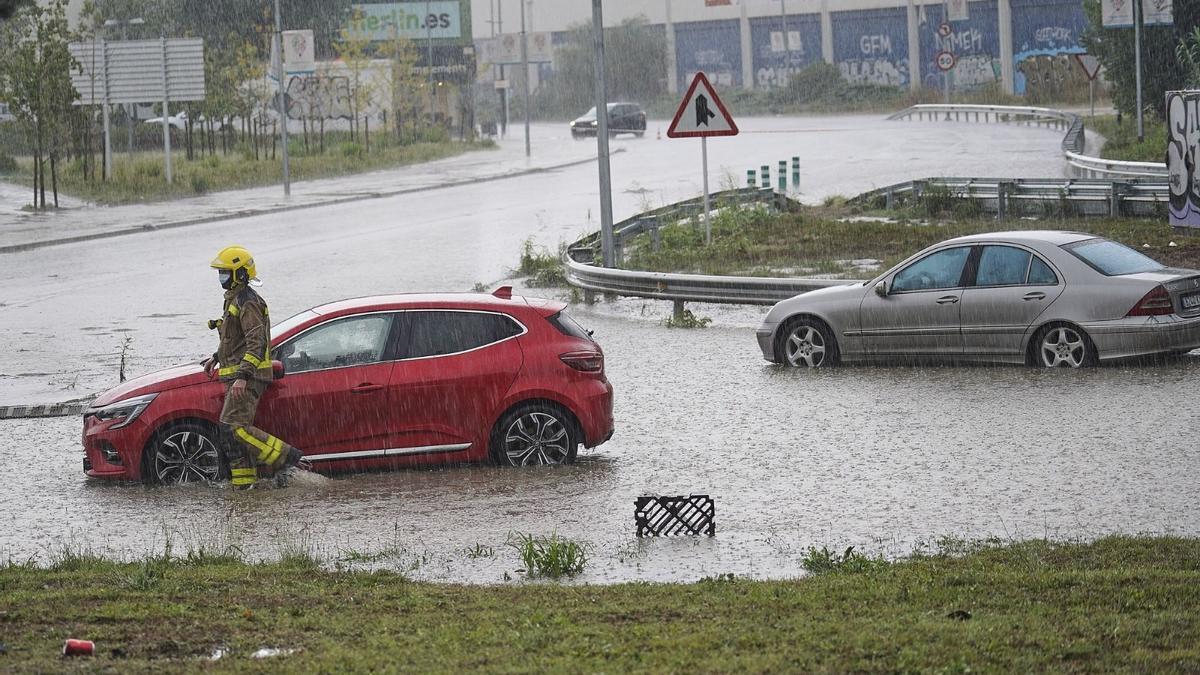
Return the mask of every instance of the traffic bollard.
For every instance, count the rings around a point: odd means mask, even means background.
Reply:
[[[787,164],[786,160],[780,160],[778,163],[778,187],[780,192],[786,193],[787,189]]]
[[[762,188],[769,189],[771,184],[770,181],[770,169],[769,165],[761,165],[760,170],[760,184]]]
[[[750,169],[746,171],[747,175],[747,186],[752,188],[756,187],[756,174],[754,169]]]
[[[792,163],[792,188],[798,191],[800,184],[800,160],[799,156],[793,156],[791,161]]]

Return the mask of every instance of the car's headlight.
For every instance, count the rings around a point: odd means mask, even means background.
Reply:
[[[108,428],[111,430],[116,430],[129,425],[138,418],[158,395],[157,393],[151,393],[117,402],[88,412],[100,421],[119,420],[112,426]]]

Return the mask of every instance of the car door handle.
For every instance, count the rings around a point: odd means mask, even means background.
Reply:
[[[959,302],[959,296],[955,295],[948,296],[944,296],[935,301],[939,304],[953,304]]]
[[[351,388],[351,393],[360,394],[370,393],[382,390],[384,386],[380,384],[364,383]]]
[[[1023,296],[1023,300],[1027,301],[1032,300],[1041,300],[1046,297],[1044,293],[1040,292],[1030,292]]]

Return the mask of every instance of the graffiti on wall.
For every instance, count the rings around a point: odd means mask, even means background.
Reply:
[[[1072,88],[1081,88],[1079,93],[1086,92],[1087,80],[1078,73],[1078,67],[1072,67],[1070,54],[1083,52],[1079,39],[1086,27],[1086,18],[1079,0],[1012,0],[1014,59],[1014,90],[1018,95],[1026,94],[1033,98],[1056,96],[1071,92]]]
[[[286,90],[288,103],[287,110],[289,119],[350,119],[352,112],[352,102],[350,98],[350,86],[349,77],[343,76],[306,75],[291,76],[287,83]]]
[[[1200,91],[1177,91],[1167,93],[1167,121],[1168,141],[1167,154],[1170,224],[1174,226],[1200,227]]]
[[[675,23],[675,33],[677,68],[680,82],[690,82],[697,72],[704,72],[711,82],[719,87],[742,86],[740,28],[737,20]]]
[[[996,83],[1001,79],[998,33],[998,7],[994,0],[969,3],[969,16],[967,20],[950,22],[951,32],[943,37],[939,32],[939,26],[946,20],[942,5],[924,6],[918,15],[921,59],[921,81],[924,86],[934,88],[943,87],[942,72],[936,65],[936,55],[943,50],[955,54],[956,62],[952,76],[954,89],[972,89]]]
[[[821,60],[821,32],[819,15],[788,16],[786,22],[780,17],[758,17],[750,19],[754,82],[755,88],[770,89],[787,85],[792,75]],[[783,33],[786,24],[786,39]]]
[[[910,77],[910,66],[908,56],[907,18],[905,8],[836,12],[832,18],[834,51],[835,61],[845,79],[855,84],[874,84],[897,87],[907,87]]]

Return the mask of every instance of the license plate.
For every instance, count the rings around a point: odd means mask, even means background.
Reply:
[[[1184,310],[1200,307],[1200,293],[1193,293],[1181,296],[1181,303]]]

